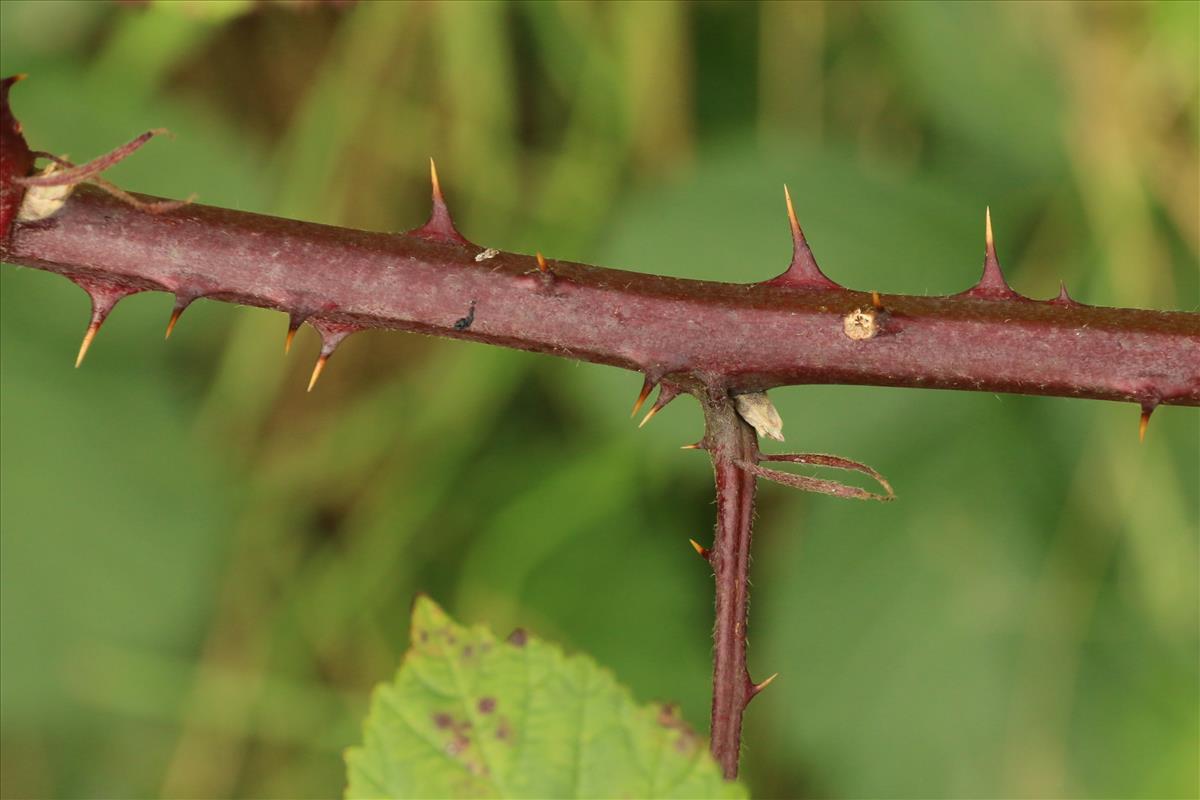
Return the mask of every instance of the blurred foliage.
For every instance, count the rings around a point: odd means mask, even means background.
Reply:
[[[427,214],[426,157],[436,155],[451,206],[468,237],[489,246],[673,275],[754,282],[782,271],[790,246],[779,189],[789,181],[802,223],[827,273],[853,288],[916,293],[958,292],[978,277],[986,203],[1014,286],[1032,297],[1052,297],[1061,278],[1084,303],[1198,309],[1198,5],[1163,4],[305,3],[5,3],[0,4],[0,69],[32,75],[12,97],[32,146],[84,160],[157,125],[178,137],[154,142],[109,174],[126,189],[384,231],[415,227]],[[281,314],[197,302],[166,346],[158,340],[172,301],[159,293],[123,301],[79,372],[70,366],[87,318],[85,294],[55,275],[4,267],[2,283],[0,506],[0,792],[5,797],[330,797],[343,787],[341,749],[358,740],[371,685],[390,676],[407,644],[406,612],[416,591],[426,591],[459,618],[503,631],[519,624],[613,669],[639,700],[674,700],[701,730],[708,716],[711,578],[686,543],[711,528],[711,473],[703,456],[677,451],[701,430],[695,404],[683,400],[638,432],[626,415],[641,378],[602,367],[403,334],[365,333],[348,340],[311,396],[302,391],[318,344],[309,330],[285,360]],[[854,387],[796,387],[773,393],[794,447],[864,460],[889,475],[900,500],[885,506],[762,489],[751,623],[753,675],[782,674],[746,717],[745,778],[761,797],[1197,797],[1200,426],[1194,409],[1160,408],[1141,447],[1133,407],[1096,402]]]

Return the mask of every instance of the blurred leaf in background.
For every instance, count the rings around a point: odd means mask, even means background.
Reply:
[[[448,198],[465,233],[483,245],[665,274],[748,283],[778,274],[789,256],[780,184],[790,183],[801,220],[826,272],[849,287],[921,294],[959,292],[979,276],[983,207],[991,204],[1001,257],[1019,291],[1048,298],[1063,279],[1081,302],[1195,310],[1200,306],[1200,170],[1197,152],[1200,21],[1196,4],[56,3],[0,2],[0,69],[32,75],[12,97],[32,146],[85,159],[154,126],[173,130],[111,172],[128,189],[373,230],[411,229],[428,213],[427,157],[437,156]],[[463,343],[375,332],[348,339],[313,395],[302,391],[317,343],[307,330],[285,360],[282,315],[201,301],[165,345],[159,339],[172,299],[153,293],[124,301],[77,372],[70,365],[86,320],[86,296],[55,275],[0,269],[0,548],[0,793],[4,796],[329,797],[343,789],[342,749],[357,741],[371,686],[390,676],[407,644],[406,612],[417,590],[498,631],[522,625],[612,668],[639,700],[674,700],[698,730],[708,716],[711,579],[686,542],[712,528],[712,474],[704,458],[676,450],[700,432],[699,413],[685,400],[638,432],[625,415],[639,379],[619,371]],[[763,489],[753,579],[751,672],[782,675],[746,716],[745,779],[755,797],[1197,797],[1200,424],[1193,409],[1161,408],[1139,448],[1135,408],[1096,402],[854,387],[794,387],[772,395],[796,442],[871,463],[891,478],[900,500],[884,507]]]

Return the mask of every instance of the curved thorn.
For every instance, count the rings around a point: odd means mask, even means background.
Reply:
[[[549,269],[548,265],[542,253],[539,251],[535,253],[539,271],[543,273],[548,273]]]
[[[661,384],[658,396],[655,402],[649,411],[639,424],[639,429],[643,427],[646,423],[671,402],[679,395],[680,391],[679,387],[669,381],[665,381]]]
[[[289,314],[289,324],[285,339],[285,355],[289,353],[295,337],[298,330],[308,318],[308,314],[294,312]]]
[[[643,406],[646,400],[656,384],[656,382],[652,382],[647,376],[644,380],[642,388],[637,398],[630,414],[630,418],[634,418]]]
[[[710,559],[710,550],[702,546],[695,540],[689,538],[689,542],[696,553],[706,560]]]
[[[777,672],[758,683],[753,685],[751,692],[752,696],[757,694],[766,688],[778,677],[779,673]]]
[[[72,277],[73,281],[88,293],[91,304],[91,314],[88,328],[85,333],[75,363],[77,369],[83,362],[99,329],[120,300],[141,290],[131,288],[94,282],[84,278]]]
[[[164,340],[169,339],[174,329],[182,314],[198,296],[187,292],[177,292],[174,306],[165,331]]]
[[[322,353],[318,358],[311,375],[306,391],[311,392],[324,369],[330,354]]]
[[[173,310],[166,327],[164,338],[165,340],[169,339],[174,329],[186,306],[177,306]]]

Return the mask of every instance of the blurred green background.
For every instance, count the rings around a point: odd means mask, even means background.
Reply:
[[[53,3],[0,2],[1,71],[31,73],[12,98],[32,147],[86,160],[156,125],[175,132],[108,173],[123,188],[368,229],[406,230],[425,220],[431,153],[461,229],[483,245],[665,274],[744,282],[775,276],[790,256],[781,185],[790,183],[800,219],[827,273],[855,289],[938,294],[964,290],[981,270],[984,205],[991,204],[1000,255],[1018,291],[1049,298],[1062,278],[1084,303],[1198,310],[1198,4],[449,4]],[[318,344],[307,328],[284,359],[282,314],[199,301],[164,345],[170,297],[145,293],[122,302],[78,372],[71,365],[88,316],[86,295],[58,276],[4,267],[2,281],[1,782],[4,797],[333,797],[343,787],[342,749],[357,740],[370,688],[398,666],[412,594],[426,590],[458,618],[505,631],[520,624],[609,665],[640,699],[676,699],[694,727],[707,729],[712,578],[686,541],[711,539],[712,476],[704,455],[677,450],[702,430],[695,402],[683,399],[639,432],[627,417],[641,378],[607,368],[405,334],[361,333],[342,346],[313,395],[303,391]],[[752,675],[780,677],[746,715],[744,776],[757,797],[1197,797],[1199,417],[1194,409],[1160,408],[1141,447],[1135,407],[1090,401],[849,387],[794,387],[774,392],[792,448],[858,458],[888,474],[900,497],[893,505],[863,504],[762,488],[750,628]]]

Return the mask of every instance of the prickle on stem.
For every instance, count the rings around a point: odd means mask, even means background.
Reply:
[[[414,231],[415,235],[428,239],[438,240],[467,245],[471,244],[461,235],[454,224],[442,191],[435,161],[431,156],[430,161],[430,174],[432,201],[430,215],[426,223]]]
[[[174,307],[169,319],[165,332],[164,339],[169,339],[186,306],[177,306]]]
[[[696,553],[706,560],[708,560],[710,556],[710,550],[706,548],[693,539],[689,538],[689,542]]]
[[[649,377],[644,379],[642,388],[634,404],[630,414],[630,418],[635,417],[642,407],[652,391],[656,383],[651,381]]]
[[[318,358],[310,377],[306,391],[311,392],[317,382],[327,363],[330,355],[326,353],[321,353]]]
[[[75,368],[79,368],[83,362],[98,331],[101,325],[103,320],[93,317],[85,333],[75,361]]]
[[[979,281],[972,287],[961,295],[965,296],[997,300],[1014,299],[1021,299],[1020,295],[1009,286],[1002,270],[996,251],[989,205],[985,210],[985,258],[983,271]]]
[[[772,279],[771,283],[790,285],[813,289],[834,289],[841,288],[821,271],[807,242],[796,216],[789,189],[785,183],[784,190],[786,207],[793,241],[793,252],[792,259],[786,271],[776,278]]]
[[[766,688],[778,677],[779,673],[777,672],[758,683],[753,685],[751,692],[752,697],[756,695]]]
[[[645,426],[649,421],[678,396],[680,391],[679,387],[670,382],[663,382],[660,387],[658,396],[655,402],[649,411],[641,421],[638,426],[639,429]]]
[[[1157,406],[1157,402],[1147,402],[1142,404],[1141,409],[1138,432],[1139,443],[1144,442],[1146,433],[1151,416]]]

